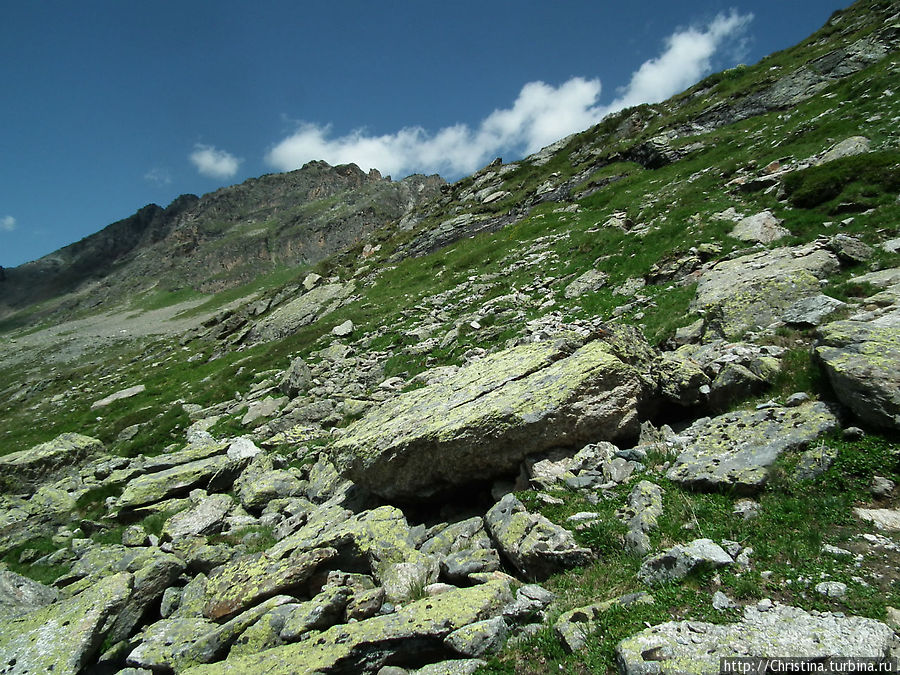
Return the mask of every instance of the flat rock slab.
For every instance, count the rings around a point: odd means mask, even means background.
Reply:
[[[334,548],[320,548],[309,552],[298,552],[285,559],[273,560],[263,554],[244,557],[226,565],[209,577],[206,592],[209,599],[203,611],[204,616],[215,621],[229,618],[263,600],[285,592],[289,592],[307,581],[319,567],[338,556]]]
[[[455,630],[496,616],[512,598],[506,581],[492,581],[482,585],[451,591],[411,603],[391,614],[375,617],[354,623],[338,625],[301,642],[273,648],[258,653],[184,671],[184,675],[232,675],[263,672],[267,675],[293,675],[298,672],[315,673],[374,673],[387,662],[396,665],[411,664],[421,660],[424,649],[445,651],[447,657],[453,656],[451,648],[442,645],[442,641]]]
[[[900,307],[893,311],[868,321],[848,320],[833,322],[822,327],[816,353],[826,372],[837,397],[865,424],[900,431]]]
[[[900,532],[900,509],[872,509],[854,508],[853,511],[859,517],[872,523],[879,529]]]
[[[720,671],[720,658],[735,657],[795,657],[811,662],[836,655],[860,657],[884,658],[890,648],[896,644],[893,630],[885,624],[872,619],[820,612],[807,612],[799,608],[776,604],[765,611],[756,607],[747,607],[742,622],[722,625],[691,621],[670,622],[651,627],[619,643],[615,652],[622,675],[635,675],[687,673],[717,675]]]
[[[337,308],[354,290],[353,284],[327,284],[313,288],[299,297],[279,307],[257,323],[251,331],[250,338],[256,341],[267,341],[281,338],[293,333],[298,329],[315,321]]]
[[[4,619],[22,615],[48,605],[57,600],[59,594],[57,590],[7,570],[0,570],[0,619]]]
[[[200,500],[196,505],[169,518],[164,525],[161,534],[164,539],[175,541],[187,537],[194,537],[218,533],[223,527],[225,518],[234,506],[234,502],[230,496],[225,494],[214,494]]]
[[[669,479],[691,488],[716,490],[726,488],[733,488],[745,493],[757,492],[765,483],[771,466],[782,453],[804,447],[821,436],[838,428],[838,420],[825,404],[816,401],[791,408],[772,408],[760,410],[731,412],[711,419],[705,418],[697,421],[682,434],[690,439],[667,475]]]
[[[592,341],[575,350],[562,341],[526,344],[492,354],[465,367],[445,380],[399,396],[377,407],[349,428],[335,445],[338,461],[350,479],[384,499],[427,499],[471,483],[514,472],[524,457],[551,447],[580,446],[593,441],[636,436],[638,429],[637,406],[646,391],[638,370],[615,356],[613,347],[603,341]],[[634,345],[635,352],[646,345]]]
[[[5,675],[35,675],[39,673],[51,673],[55,675],[76,675],[101,646],[105,635],[104,628],[127,600],[131,592],[132,575],[121,573],[104,579],[70,600],[49,605],[21,617],[0,622],[0,661]]]
[[[142,393],[146,390],[146,386],[142,384],[130,387],[116,392],[94,402],[91,406],[91,410],[95,410],[107,406],[116,401],[126,399]]]
[[[811,245],[801,247],[773,249],[718,263],[702,275],[690,310],[704,313],[706,330],[732,340],[747,331],[765,327],[780,319],[783,313],[800,300],[820,293],[819,280],[837,271],[840,263],[833,253]]]
[[[84,461],[105,452],[102,442],[94,438],[75,433],[65,433],[58,436],[53,440],[33,447],[27,450],[11,453],[0,457],[0,488],[5,492],[16,494],[33,491],[40,485],[60,480],[78,467]]]
[[[638,573],[638,578],[646,584],[660,584],[679,580],[696,570],[703,570],[714,569],[734,564],[734,560],[717,544],[709,539],[698,539],[684,545],[677,545],[659,554],[647,558],[642,564]]]
[[[117,501],[117,508],[125,510],[132,509],[161,501],[170,497],[186,493],[194,487],[206,487],[214,476],[225,471],[232,464],[226,455],[221,454],[191,462],[153,473],[139,476],[130,481]]]

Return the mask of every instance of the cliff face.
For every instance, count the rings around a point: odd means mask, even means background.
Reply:
[[[189,287],[201,292],[215,292],[246,282],[278,265],[312,264],[333,253],[358,243],[376,228],[404,217],[414,206],[438,194],[444,182],[439,176],[411,176],[396,183],[374,171],[366,173],[353,164],[333,167],[323,162],[311,162],[295,172],[262,176],[200,197],[183,194],[165,209],[151,203],[133,215],[34,262],[4,270],[0,300],[0,317],[47,300],[50,308],[76,309],[121,300],[132,294],[158,285],[171,290]]]

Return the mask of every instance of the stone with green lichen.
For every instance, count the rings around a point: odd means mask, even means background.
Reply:
[[[283,556],[292,551],[309,550],[324,546],[336,548],[342,558],[350,558],[368,566],[372,574],[385,589],[388,598],[393,602],[401,602],[407,599],[414,589],[435,581],[437,576],[437,561],[417,550],[412,539],[409,527],[403,512],[393,506],[382,506],[342,520],[339,515],[333,520],[321,517],[317,512],[317,518],[273,546],[268,550],[268,555],[274,558]],[[330,508],[329,511],[345,512],[341,509]]]
[[[232,467],[227,455],[221,454],[179,465],[153,473],[140,475],[130,481],[116,503],[117,509],[128,510],[154,503],[186,492],[195,487],[207,487],[211,479]]]
[[[896,430],[900,429],[900,307],[869,321],[855,320],[836,321],[820,328],[816,355],[822,364],[837,397],[865,424]]]
[[[760,410],[731,412],[711,419],[705,418],[697,421],[681,434],[689,440],[672,468],[666,473],[669,479],[688,487],[700,489],[715,489],[732,488],[745,493],[757,491],[767,482],[770,467],[783,452],[804,448],[818,438],[838,428],[837,418],[824,403],[816,402],[789,408],[769,408]]]
[[[243,506],[251,512],[258,513],[271,501],[275,499],[290,497],[303,494],[304,483],[291,470],[275,469],[271,457],[264,455],[258,455],[253,461],[241,474],[235,482],[235,486],[238,498]]]
[[[0,619],[6,619],[27,614],[41,607],[48,605],[57,600],[59,594],[56,589],[46,586],[38,582],[5,569],[0,569]]]
[[[448,660],[426,665],[416,670],[408,671],[410,675],[473,675],[482,667],[486,665],[486,662],[480,659],[457,659],[455,660]]]
[[[279,634],[280,638],[287,642],[292,642],[301,638],[305,634],[314,630],[324,630],[336,624],[341,622],[352,592],[350,588],[340,586],[332,587],[327,586],[311,600],[299,604],[293,608],[286,618],[282,629]]]
[[[83,462],[104,452],[104,447],[101,441],[78,433],[63,433],[53,440],[22,451],[11,453],[0,457],[0,489],[7,493],[20,494],[33,492],[40,485],[59,480],[67,475],[77,475],[78,469]]]
[[[579,547],[570,531],[551,522],[542,515],[529,513],[521,502],[512,494],[507,494],[487,512],[485,521],[489,534],[500,550],[519,572],[527,578],[543,579],[559,571],[589,563],[592,557],[590,549]]]
[[[375,672],[387,662],[398,665],[412,664],[422,657],[422,645],[439,645],[446,636],[459,628],[496,616],[511,599],[508,582],[492,581],[482,585],[452,591],[405,605],[396,612],[353,623],[338,625],[300,642],[270,649],[253,655],[230,658],[222,662],[189,669],[184,675],[227,675],[249,673],[257,675],[292,675],[298,671],[308,673]]]
[[[223,624],[219,624],[199,618],[187,619],[163,619],[145,628],[139,636],[140,644],[127,656],[127,663],[132,666],[148,668],[157,671],[173,670],[178,673],[195,664],[211,662],[223,658],[234,641],[261,618],[280,606],[290,602],[291,598],[287,596],[277,596],[235,617]]]
[[[270,597],[296,589],[306,582],[321,565],[335,558],[338,552],[332,548],[320,547],[310,551],[297,551],[283,559],[272,558],[263,553],[242,557],[214,571],[207,581],[206,592],[208,599],[203,612],[206,617],[213,620],[221,620],[235,615],[247,608]]]
[[[458,654],[465,657],[479,657],[495,653],[500,650],[509,633],[509,629],[503,617],[501,616],[488,619],[461,627],[451,633],[444,639],[444,643]]]
[[[232,498],[224,494],[216,494],[201,498],[194,506],[172,516],[164,523],[161,533],[162,540],[176,540],[203,535],[214,534],[222,530],[225,518],[234,505]]]
[[[799,608],[776,604],[774,606],[746,607],[742,622],[721,625],[694,621],[670,622],[650,627],[631,637],[621,641],[616,648],[616,658],[622,675],[673,674],[692,673],[713,675],[720,673],[720,659],[730,657],[792,657],[802,659],[811,671],[824,660],[835,655],[884,659],[891,648],[897,646],[896,636],[889,626],[872,619],[821,612],[809,613]]]
[[[525,456],[556,446],[580,446],[592,441],[638,436],[637,407],[650,388],[639,369],[621,360],[634,356],[637,363],[652,350],[631,331],[615,334],[611,344],[598,339],[579,347],[566,340],[525,344],[492,354],[465,367],[447,379],[401,395],[384,403],[350,426],[335,445],[340,465],[352,480],[384,498],[424,499],[475,481],[485,481],[502,474],[514,472]]]
[[[654,604],[654,598],[646,592],[639,592],[623,595],[612,599],[573,609],[562,614],[556,621],[554,625],[554,631],[566,649],[571,652],[580,651],[586,644],[586,639],[595,629],[596,623],[601,614],[614,607],[628,607],[634,605]]]
[[[102,580],[73,598],[49,605],[17,618],[0,621],[0,661],[3,665],[3,672],[9,675],[33,675],[39,673],[52,673],[56,675],[76,675],[101,647],[109,619],[115,615],[127,600],[131,592],[132,574],[121,573]]]
[[[717,544],[709,539],[697,539],[683,545],[676,545],[663,552],[645,559],[642,563],[638,573],[638,578],[645,583],[653,585],[677,581],[682,579],[694,571],[716,569],[734,564],[734,560]]]
[[[108,635],[111,643],[126,639],[137,626],[150,606],[158,603],[166,589],[176,581],[185,568],[184,562],[174,555],[167,553],[159,553],[134,572],[132,593],[125,604],[119,611]]]
[[[827,277],[838,270],[839,262],[833,254],[820,248],[815,243],[800,247],[775,249],[720,262],[704,273],[698,283],[696,294],[690,311],[704,313],[705,333],[734,339],[747,331],[765,327],[780,319],[783,313],[799,300],[820,294],[819,280]]]

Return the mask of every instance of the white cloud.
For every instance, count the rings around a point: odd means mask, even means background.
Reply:
[[[166,169],[154,168],[144,173],[144,179],[147,181],[159,186],[166,186],[172,184],[172,178],[170,174]]]
[[[16,229],[17,222],[15,218],[11,216],[7,215],[0,219],[0,230],[10,232]]]
[[[228,152],[209,145],[196,144],[194,151],[190,154],[189,159],[201,174],[213,178],[229,178],[235,175],[242,160],[237,158]]]
[[[361,129],[339,137],[332,137],[330,126],[304,123],[292,134],[272,147],[265,157],[270,164],[280,170],[295,169],[312,160],[322,159],[332,164],[355,163],[364,169],[376,168],[386,174],[403,175],[414,171],[443,173],[451,177],[472,172],[497,155],[531,153],[565,136],[585,129],[599,121],[607,114],[630,106],[661,101],[691,85],[711,70],[712,59],[725,43],[744,30],[752,19],[752,14],[742,15],[733,10],[730,14],[718,16],[706,26],[679,30],[666,38],[664,52],[642,64],[633,74],[630,82],[612,103],[602,106],[599,101],[602,88],[600,80],[574,77],[557,87],[538,81],[525,84],[511,107],[493,111],[474,129],[466,125],[456,125],[431,133],[420,127],[408,127],[391,134],[374,136]]]

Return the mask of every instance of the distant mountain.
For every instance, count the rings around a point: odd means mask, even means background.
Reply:
[[[133,215],[38,260],[5,270],[0,285],[0,317],[41,302],[45,311],[83,309],[120,301],[147,289],[172,290],[188,287],[204,293],[216,292],[246,282],[278,266],[312,264],[367,237],[374,229],[407,216],[418,204],[439,194],[445,183],[439,176],[412,175],[396,183],[374,171],[365,173],[355,165],[332,166],[318,160],[290,173],[267,175],[202,196],[182,195],[165,209],[151,203]]]

